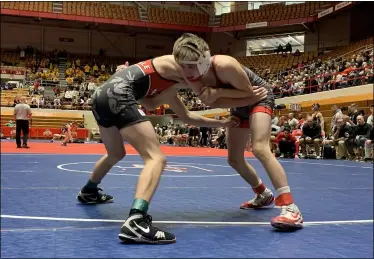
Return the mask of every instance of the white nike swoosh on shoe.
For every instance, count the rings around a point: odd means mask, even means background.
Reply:
[[[134,221],[134,224],[140,229],[144,232],[147,233],[151,232],[150,231],[149,227],[145,228],[144,228],[140,226]]]
[[[87,194],[81,193],[81,197],[86,200],[90,199],[88,200],[93,201],[97,201],[97,197],[93,198],[89,196],[92,194]]]

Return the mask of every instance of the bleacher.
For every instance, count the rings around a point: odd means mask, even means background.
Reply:
[[[242,64],[250,68],[254,68],[258,71],[262,71],[266,69],[270,69],[270,74],[278,73],[278,72],[291,69],[296,66],[301,62],[306,63],[313,60],[317,57],[317,52],[308,52],[304,53],[300,53],[300,56],[296,56],[293,54],[277,55],[279,54],[267,55],[255,56],[237,57],[236,59]]]
[[[111,4],[108,2],[79,2],[72,1],[70,2],[63,2],[63,14],[78,15],[92,17],[105,18],[110,19],[123,20],[140,21],[140,18],[138,10],[136,7],[117,4]]]
[[[372,37],[369,38],[365,39],[360,41],[354,42],[350,44],[336,48],[336,49],[323,55],[322,60],[326,60],[330,58],[333,59],[339,57],[343,57],[341,58],[346,59],[350,57],[348,55],[355,51],[357,51],[365,47],[366,46],[371,45],[372,47],[374,38]]]
[[[1,93],[1,106],[12,106],[16,97],[27,96],[29,92],[28,89],[24,88],[19,89],[18,87],[18,89],[8,90],[3,90]],[[30,103],[31,103],[31,97],[28,97],[27,101]]]
[[[331,2],[313,2],[315,1],[298,4],[293,4],[287,6],[285,2],[272,4],[261,5],[259,9],[251,10],[247,10],[222,14],[221,19],[221,26],[228,26],[241,25],[250,23],[265,22],[277,21],[282,20],[302,18],[312,16],[318,13],[318,12],[327,8],[331,5]]]
[[[50,2],[44,1],[46,2],[38,1],[1,1],[1,8],[13,9],[17,10],[28,11],[50,12],[50,14],[53,10],[53,6],[52,2]]]
[[[317,50],[313,52],[306,52],[300,53],[300,56],[296,56],[293,54],[280,54],[264,55],[256,56],[236,57],[237,60],[242,64],[257,71],[263,71],[266,69],[270,69],[270,74],[274,75],[275,74],[284,71],[290,70],[297,67],[298,63],[302,63],[304,67],[307,64],[318,58]],[[320,57],[323,61],[330,59],[335,59],[340,57],[344,60],[348,59],[357,52],[365,48],[372,48],[373,44],[373,37],[367,39],[355,42],[345,46],[338,47],[333,51],[325,53],[324,55]]]
[[[186,12],[166,9],[164,8],[148,8],[148,18],[150,22],[158,23],[173,24],[192,26],[208,26],[209,20],[209,15],[207,14],[190,12]]]

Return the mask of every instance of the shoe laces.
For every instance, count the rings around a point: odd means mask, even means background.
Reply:
[[[151,216],[147,214],[146,213],[143,217],[145,223],[146,223],[151,226],[152,226],[152,216]]]
[[[264,191],[264,192],[260,194],[256,194],[254,200],[259,201],[260,201],[266,198],[268,193],[267,194],[267,190]]]
[[[293,208],[292,207],[288,205],[289,206],[283,206],[281,207],[281,211],[280,215],[282,216],[295,212]]]

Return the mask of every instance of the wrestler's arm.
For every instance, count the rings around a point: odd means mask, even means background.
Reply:
[[[220,120],[211,119],[195,114],[191,113],[185,106],[176,93],[174,96],[170,95],[167,100],[170,107],[177,116],[184,122],[191,125],[200,126],[221,127],[226,127],[228,122],[228,121],[223,120],[219,121]]]
[[[220,98],[243,98],[252,96],[253,92],[253,88],[248,76],[239,62],[234,58],[227,56],[221,56],[223,57],[218,56],[216,60],[217,61],[216,65],[216,69],[217,73],[222,81],[231,85],[237,89],[222,89],[224,88],[217,89]]]
[[[150,111],[154,110],[162,105],[167,103],[168,101],[167,97],[168,98],[170,96],[177,95],[178,89],[177,85],[173,85],[175,86],[170,87],[164,91],[163,91],[159,94],[153,97],[146,97],[139,100],[137,101],[148,110]]]
[[[178,89],[185,89],[189,87],[183,83],[178,83],[169,88],[161,93],[155,97],[151,98],[144,98],[138,101],[147,109],[148,109],[146,105],[148,105],[151,107],[157,107],[163,104],[169,104],[174,113],[183,121],[188,124],[199,126],[203,126],[222,127],[226,126],[227,121],[220,121],[208,118],[191,113],[185,106],[178,96]]]

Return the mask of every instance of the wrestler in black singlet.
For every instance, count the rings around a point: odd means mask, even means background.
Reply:
[[[270,115],[272,114],[272,111],[275,105],[274,97],[271,86],[267,82],[252,71],[248,67],[242,66],[248,77],[252,85],[255,86],[265,87],[268,91],[268,94],[266,99],[259,102],[259,103],[252,105],[241,107],[231,108],[231,115],[238,117],[240,120],[240,127],[245,128],[249,127],[248,122],[249,124],[249,119],[251,114],[258,112],[262,112],[267,113]],[[217,75],[215,68],[214,61],[215,57],[213,57],[212,62],[212,68],[216,78],[217,85],[216,87],[221,88],[236,89],[232,85],[225,83],[221,82]]]
[[[96,90],[92,98],[92,111],[97,122],[100,126],[107,127],[115,126],[120,129],[140,122],[148,120],[143,112],[138,106],[138,100],[144,97],[151,97],[158,94],[179,82],[162,78],[154,68],[152,60],[148,60],[131,66],[117,72],[101,86]]]

